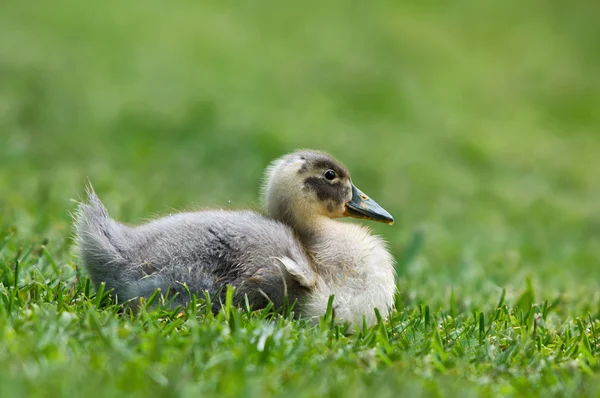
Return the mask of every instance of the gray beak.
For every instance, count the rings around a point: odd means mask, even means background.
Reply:
[[[394,219],[391,214],[390,214],[377,203],[366,195],[355,186],[352,183],[352,198],[346,205],[345,215],[356,218],[361,218],[368,219],[379,222],[383,222],[391,225],[394,223]]]

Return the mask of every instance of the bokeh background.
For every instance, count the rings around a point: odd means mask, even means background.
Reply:
[[[308,1],[292,3],[275,1],[120,1],[86,2],[70,0],[38,1],[3,1],[0,24],[0,229],[13,229],[24,245],[48,239],[48,247],[64,263],[76,263],[70,249],[72,199],[81,199],[87,177],[114,216],[131,224],[182,209],[259,207],[257,197],[262,171],[270,160],[296,148],[308,147],[332,152],[352,170],[354,182],[397,217],[395,226],[374,225],[374,229],[388,240],[398,262],[398,284],[406,302],[425,301],[434,306],[446,305],[452,291],[466,310],[497,300],[503,287],[512,301],[528,286],[534,286],[536,302],[560,297],[581,309],[580,314],[597,307],[600,244],[600,8],[594,0],[496,1]]]

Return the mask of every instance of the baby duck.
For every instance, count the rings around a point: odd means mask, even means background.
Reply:
[[[242,304],[246,295],[254,309],[263,308],[271,301],[275,307],[281,307],[287,300],[297,303],[296,310],[302,317],[318,320],[326,311],[330,295],[334,295],[333,310],[336,320],[361,326],[364,317],[369,326],[376,322],[374,308],[378,308],[383,317],[387,316],[393,304],[395,285],[394,261],[382,239],[370,233],[369,229],[359,225],[340,222],[338,218],[349,216],[393,224],[393,216],[353,185],[349,172],[342,164],[326,153],[310,150],[300,150],[276,159],[267,169],[261,195],[267,216],[251,211],[210,210],[175,214],[135,227],[127,226],[112,220],[91,187],[88,192],[88,203],[80,205],[76,213],[75,232],[79,256],[97,288],[104,281],[120,302],[150,296],[158,288],[175,293],[174,304],[186,304],[193,293],[203,298],[205,291],[215,298],[212,311],[218,311],[227,285],[235,287],[234,304]]]

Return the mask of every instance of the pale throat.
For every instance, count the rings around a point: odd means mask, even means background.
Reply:
[[[313,211],[312,209],[287,202],[281,201],[271,203],[267,205],[267,215],[290,226],[301,240],[305,246],[313,244],[315,239],[324,234],[334,221],[328,217]]]
[[[325,245],[330,250],[334,249],[339,241],[340,235],[344,235],[344,229],[347,225],[341,222],[323,215],[313,213],[309,215],[296,215],[291,223],[288,224],[294,229],[304,246],[310,251],[320,251]]]
[[[320,272],[329,279],[335,280],[339,278],[336,273],[329,275],[334,270],[343,271],[344,275],[349,275],[348,271],[358,266],[361,251],[359,242],[354,241],[351,231],[354,226],[312,211],[307,208],[303,211],[296,207],[296,212],[282,211],[282,209],[290,210],[288,206],[279,207],[269,207],[268,215],[290,226],[294,231],[304,247],[314,260],[314,265],[319,268],[323,267]]]

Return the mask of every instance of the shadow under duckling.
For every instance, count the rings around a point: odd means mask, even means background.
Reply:
[[[114,221],[91,188],[88,192],[88,202],[79,206],[75,219],[76,242],[80,258],[97,288],[103,281],[121,302],[152,295],[158,289],[175,293],[174,304],[186,304],[190,299],[190,293],[203,297],[205,292],[217,297],[213,310],[218,310],[227,285],[235,287],[234,304],[241,305],[246,297],[254,309],[263,308],[271,301],[276,308],[284,306],[286,295],[289,303],[296,301],[295,311],[303,317],[318,320],[326,311],[330,294],[334,295],[333,310],[338,321],[361,325],[364,317],[368,326],[376,323],[374,308],[378,308],[382,316],[386,317],[391,309],[396,288],[395,282],[394,261],[383,240],[363,226],[341,222],[336,219],[346,216],[369,219],[390,224],[394,221],[391,215],[352,184],[349,171],[329,154],[311,150],[300,150],[277,159],[267,168],[262,194],[266,215],[251,211],[234,211],[218,210],[178,213],[132,228]]]

